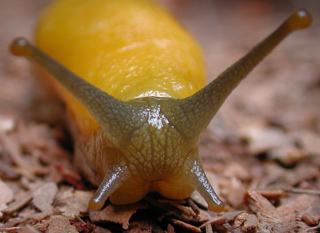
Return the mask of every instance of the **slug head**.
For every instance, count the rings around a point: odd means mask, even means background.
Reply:
[[[198,153],[198,142],[200,133],[204,130],[230,93],[266,55],[288,35],[293,31],[308,27],[312,21],[311,17],[305,10],[300,10],[287,19],[276,31],[256,46],[252,50],[203,89],[191,96],[184,99],[175,99],[148,97],[125,102],[119,100],[101,91],[56,62],[31,45],[25,39],[17,39],[12,45],[11,49],[14,54],[21,56],[25,56],[43,67],[81,102],[90,112],[102,128],[95,139],[95,154],[91,156],[91,167],[96,176],[97,183],[101,183],[98,190],[89,203],[91,209],[100,209],[109,196],[113,203],[124,204],[137,201],[144,197],[149,191],[156,191],[169,198],[179,199],[188,197],[195,188],[208,203],[209,209],[218,212],[223,210],[224,206],[213,190],[204,173]]]
[[[134,117],[126,124],[131,130],[124,134],[118,144],[114,144],[105,148],[101,145],[94,144],[96,148],[102,148],[94,153],[99,163],[95,162],[92,163],[92,168],[100,174],[107,174],[105,177],[101,176],[96,182],[101,185],[95,196],[90,201],[89,206],[93,209],[98,209],[102,207],[107,197],[110,197],[111,202],[117,204],[124,204],[136,202],[140,200],[149,192],[157,192],[166,197],[172,199],[186,199],[196,189],[205,196],[211,196],[207,199],[210,208],[218,212],[223,210],[223,205],[211,187],[201,167],[201,162],[198,151],[199,135],[185,130],[175,125],[175,118],[171,114],[174,109],[176,114],[179,103],[168,98],[144,97],[146,98],[136,99],[128,102],[136,109]],[[109,168],[105,171],[99,169],[101,163]],[[103,144],[108,140],[108,136],[102,140],[98,140]],[[114,188],[109,188],[112,184],[109,182],[115,179]],[[107,134],[101,127],[101,136]],[[203,180],[199,186],[199,179]],[[184,115],[181,111],[179,115]],[[112,157],[110,152],[112,149]]]

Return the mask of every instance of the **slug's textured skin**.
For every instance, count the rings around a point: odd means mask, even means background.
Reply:
[[[152,1],[148,0],[92,0],[88,1],[80,0],[64,0],[55,2],[44,11],[37,27],[35,40],[38,47],[75,73],[114,97],[124,101],[145,96],[165,96],[175,98],[184,98],[191,95],[204,86],[205,82],[205,76],[202,53],[198,45],[188,33],[178,24],[174,18]],[[92,129],[93,134],[99,127],[86,109],[67,92],[63,90],[61,92],[79,126],[85,126],[81,129],[86,135]]]
[[[169,13],[150,0],[94,0],[88,1],[80,0],[62,0],[55,2],[44,11],[37,27],[35,41],[39,48],[78,75],[96,86],[101,90],[121,100],[126,101],[147,96],[179,98],[184,98],[191,95],[203,87],[205,83],[204,65],[200,48],[193,38],[186,32]],[[76,141],[76,157],[77,165],[81,167],[86,176],[94,183],[98,185],[102,182],[108,170],[118,170],[111,165],[123,163],[122,167],[127,166],[133,176],[111,195],[111,201],[120,204],[124,204],[138,201],[150,191],[157,191],[168,198],[179,199],[187,198],[194,189],[187,183],[180,183],[181,179],[187,179],[180,170],[185,166],[186,156],[190,157],[190,147],[189,143],[194,144],[193,150],[197,151],[198,144],[197,140],[187,141],[178,133],[161,112],[161,106],[151,100],[147,109],[143,109],[138,114],[141,124],[134,126],[136,130],[125,136],[126,140],[121,139],[121,150],[117,149],[110,137],[104,135],[100,130],[100,126],[87,110],[72,95],[59,85],[55,85],[67,105],[69,111],[77,123],[80,133],[75,128],[73,134]],[[125,157],[126,162],[117,160],[120,157]],[[110,129],[114,132],[121,132],[121,129]],[[193,156],[199,156],[196,152]]]
[[[182,199],[189,197],[195,189],[203,196],[211,210],[219,212],[225,207],[212,188],[203,170],[198,150],[200,134],[207,126],[230,93],[266,55],[293,31],[308,27],[313,20],[305,10],[296,11],[274,32],[256,46],[246,55],[202,89],[204,74],[201,53],[197,45],[191,38],[166,12],[149,0],[60,0],[55,2],[45,10],[36,32],[36,42],[40,50],[21,38],[14,41],[11,47],[12,54],[24,56],[40,65],[60,84],[55,84],[56,88],[65,102],[70,114],[74,119],[72,130],[75,141],[75,160],[87,177],[99,187],[88,206],[93,209],[100,209],[108,198],[115,204],[126,204],[138,201],[149,192],[158,192],[167,198]]]

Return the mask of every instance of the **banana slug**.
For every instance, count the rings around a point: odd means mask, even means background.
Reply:
[[[211,210],[218,212],[224,210],[224,205],[211,186],[203,170],[198,150],[200,134],[207,126],[230,93],[251,71],[264,58],[291,32],[308,27],[312,21],[311,15],[304,10],[296,11],[275,31],[205,87],[205,74],[202,55],[199,46],[185,30],[164,10],[152,1],[146,0],[57,0],[46,8],[38,24],[35,37],[36,47],[23,38],[16,38],[11,45],[11,50],[14,55],[25,57],[41,66],[54,80],[54,88],[66,104],[67,109],[77,128],[74,134],[75,146],[75,161],[88,179],[99,187],[89,203],[90,209],[101,209],[108,198],[114,204],[127,204],[139,201],[149,192],[157,192],[170,199],[186,199],[195,189],[203,196]]]

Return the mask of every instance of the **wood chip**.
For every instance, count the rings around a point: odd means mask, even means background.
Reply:
[[[88,211],[88,203],[94,192],[90,191],[86,191],[76,190],[75,192],[73,188],[69,188],[64,190],[63,190],[57,194],[56,202],[57,204],[57,209],[59,209],[62,213],[62,215],[71,217],[72,218],[79,215],[80,213],[84,213]]]
[[[270,150],[271,149],[277,148],[285,144],[291,143],[290,142],[290,140],[283,131],[277,128],[272,128],[265,125],[252,125],[244,127],[243,127],[242,131],[245,138],[248,138],[249,142],[249,148],[250,152],[254,154],[258,154],[263,153]]]
[[[243,231],[248,232],[252,232],[257,228],[259,223],[257,217],[253,214],[249,214],[248,218],[246,220],[243,225],[243,228],[242,226]]]
[[[90,221],[84,222],[80,217],[76,217],[76,219],[72,220],[71,219],[71,223],[74,227],[75,226],[77,231],[83,233],[90,233],[94,231],[96,227],[95,225],[89,222]]]
[[[93,231],[93,233],[113,233],[107,229],[97,226]]]
[[[195,232],[200,232],[200,233],[203,231],[198,227],[194,226],[188,223],[184,222],[180,220],[175,219],[171,219],[171,222],[174,224],[184,228],[190,231]]]
[[[22,228],[20,227],[3,227],[1,228],[0,226],[0,232],[3,233],[1,232],[8,233],[15,233],[20,232],[18,231]]]
[[[215,218],[208,213],[208,212],[201,209],[200,208],[199,213],[196,217],[197,222],[203,223],[214,219]]]
[[[226,223],[226,219],[222,216],[214,218],[200,226],[201,229],[205,227],[208,224],[215,226],[219,226],[225,223]]]
[[[19,231],[19,233],[40,233],[40,232],[31,226],[30,225],[26,225],[28,226],[22,227]]]
[[[244,223],[247,219],[249,215],[248,213],[242,213],[240,214],[236,217],[236,218],[234,222],[233,227],[238,228],[240,228]]]
[[[305,151],[310,154],[315,155],[320,155],[320,145],[319,140],[320,142],[320,138],[319,134],[308,130],[299,130],[299,132],[296,132],[296,138],[297,136],[300,140],[302,144]]]
[[[208,233],[213,233],[212,226],[212,225],[208,223],[206,224],[205,225],[205,232]]]
[[[284,221],[284,219],[280,213],[277,210],[269,201],[256,191],[248,191],[249,196],[254,200],[256,205],[258,209],[261,213],[261,217],[262,217],[264,223],[275,223],[279,222]]]
[[[90,214],[90,219],[95,223],[112,222],[121,224],[123,229],[127,230],[128,228],[129,230],[129,221],[134,213],[136,213],[137,210],[141,209],[145,209],[148,207],[147,206],[140,203],[136,203],[134,204],[124,205],[122,206],[111,204],[107,206],[107,207],[100,211],[92,211]]]
[[[311,164],[305,164],[301,163],[303,164],[298,164],[298,166],[293,170],[287,173],[286,180],[287,183],[293,185],[291,186],[295,186],[304,181],[313,179],[319,177],[319,169],[317,165]]]
[[[260,193],[263,197],[267,198],[278,199],[284,197],[288,197],[289,195],[286,191],[282,190],[261,190],[263,191],[258,191],[258,193]]]
[[[79,189],[83,189],[84,187],[81,176],[80,176],[78,172],[77,173],[74,169],[70,169],[65,166],[61,165],[57,165],[56,167],[55,165],[55,170],[68,182],[73,186]]]
[[[309,207],[310,207],[313,202],[314,202],[314,198],[308,195],[302,195],[295,200],[288,204],[281,206],[277,208],[278,213],[281,214],[286,221],[294,221],[295,217],[295,212],[299,210],[304,210]]]
[[[306,212],[305,214],[304,212],[301,218],[301,220],[305,222],[308,226],[314,226],[318,225],[320,220],[320,216],[312,215],[314,214],[308,213]]]
[[[7,203],[11,202],[13,199],[13,192],[1,179],[0,181],[0,219],[1,219],[3,215],[2,212],[4,210],[7,208]]]
[[[235,177],[241,180],[247,180],[251,179],[251,176],[248,169],[243,165],[235,162],[231,162],[231,163],[227,165],[223,171],[223,175],[224,177],[233,178]]]
[[[230,182],[228,193],[227,197],[228,201],[232,207],[239,207],[243,202],[244,204],[244,198],[247,191],[246,190],[246,189],[241,181],[235,177],[233,177]]]
[[[266,224],[259,224],[259,228],[260,232],[264,232],[279,233],[288,233],[295,232],[296,224],[293,222],[276,222],[278,223]],[[258,217],[259,219],[259,216]]]
[[[232,212],[228,212],[226,213],[222,216],[225,220],[225,222],[231,222],[235,221],[235,220],[237,217],[239,215],[245,212],[246,211],[234,211]]]
[[[153,229],[153,228],[151,223],[145,220],[141,220],[143,221],[136,222],[132,222],[130,225],[130,229],[126,230],[127,233],[145,233],[160,232]],[[156,229],[156,226],[155,227]]]
[[[42,212],[49,213],[47,212],[52,212],[52,208],[51,204],[52,204],[55,197],[57,193],[58,189],[57,185],[55,183],[51,182],[47,183],[38,188],[33,194],[33,202],[34,206],[40,210]]]
[[[19,174],[13,170],[11,166],[7,164],[3,163],[0,163],[0,179],[2,178],[4,180],[15,180],[19,178]]]
[[[54,216],[50,223],[50,224],[48,228],[48,233],[63,233],[61,232],[70,233],[78,233],[78,231],[76,229],[76,227],[71,225],[70,222],[69,218],[68,218],[64,216]]]
[[[289,143],[281,146],[270,151],[269,150],[268,157],[271,159],[273,159],[278,161],[287,166],[291,166],[304,159],[308,158],[308,154],[301,149],[297,147],[294,143]]]
[[[10,214],[18,210],[28,203],[32,198],[33,196],[33,192],[31,191],[27,191],[22,197],[17,200],[16,200],[12,203],[8,205],[8,207],[4,210],[2,211],[8,214]]]
[[[303,194],[316,195],[320,195],[320,190],[310,189],[293,188],[292,188],[290,189],[289,189],[286,191],[298,194]]]
[[[21,149],[19,144],[17,140],[11,135],[7,135],[0,132],[0,140],[2,141],[3,145],[6,150],[10,155],[11,158],[16,165],[20,167],[30,167],[30,165],[29,161],[24,158],[21,153],[20,149]]]
[[[175,233],[174,227],[170,224],[168,224],[167,229],[167,233]]]

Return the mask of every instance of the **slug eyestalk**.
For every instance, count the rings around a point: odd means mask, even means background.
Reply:
[[[302,9],[294,13],[278,28],[268,37],[254,47],[244,56],[238,61],[227,69],[214,80],[201,90],[188,98],[181,100],[180,106],[188,117],[191,123],[187,130],[189,131],[201,133],[207,126],[230,94],[238,85],[281,41],[294,31],[306,28],[310,26],[312,22],[312,17],[306,10]],[[182,124],[180,128],[184,128]]]

